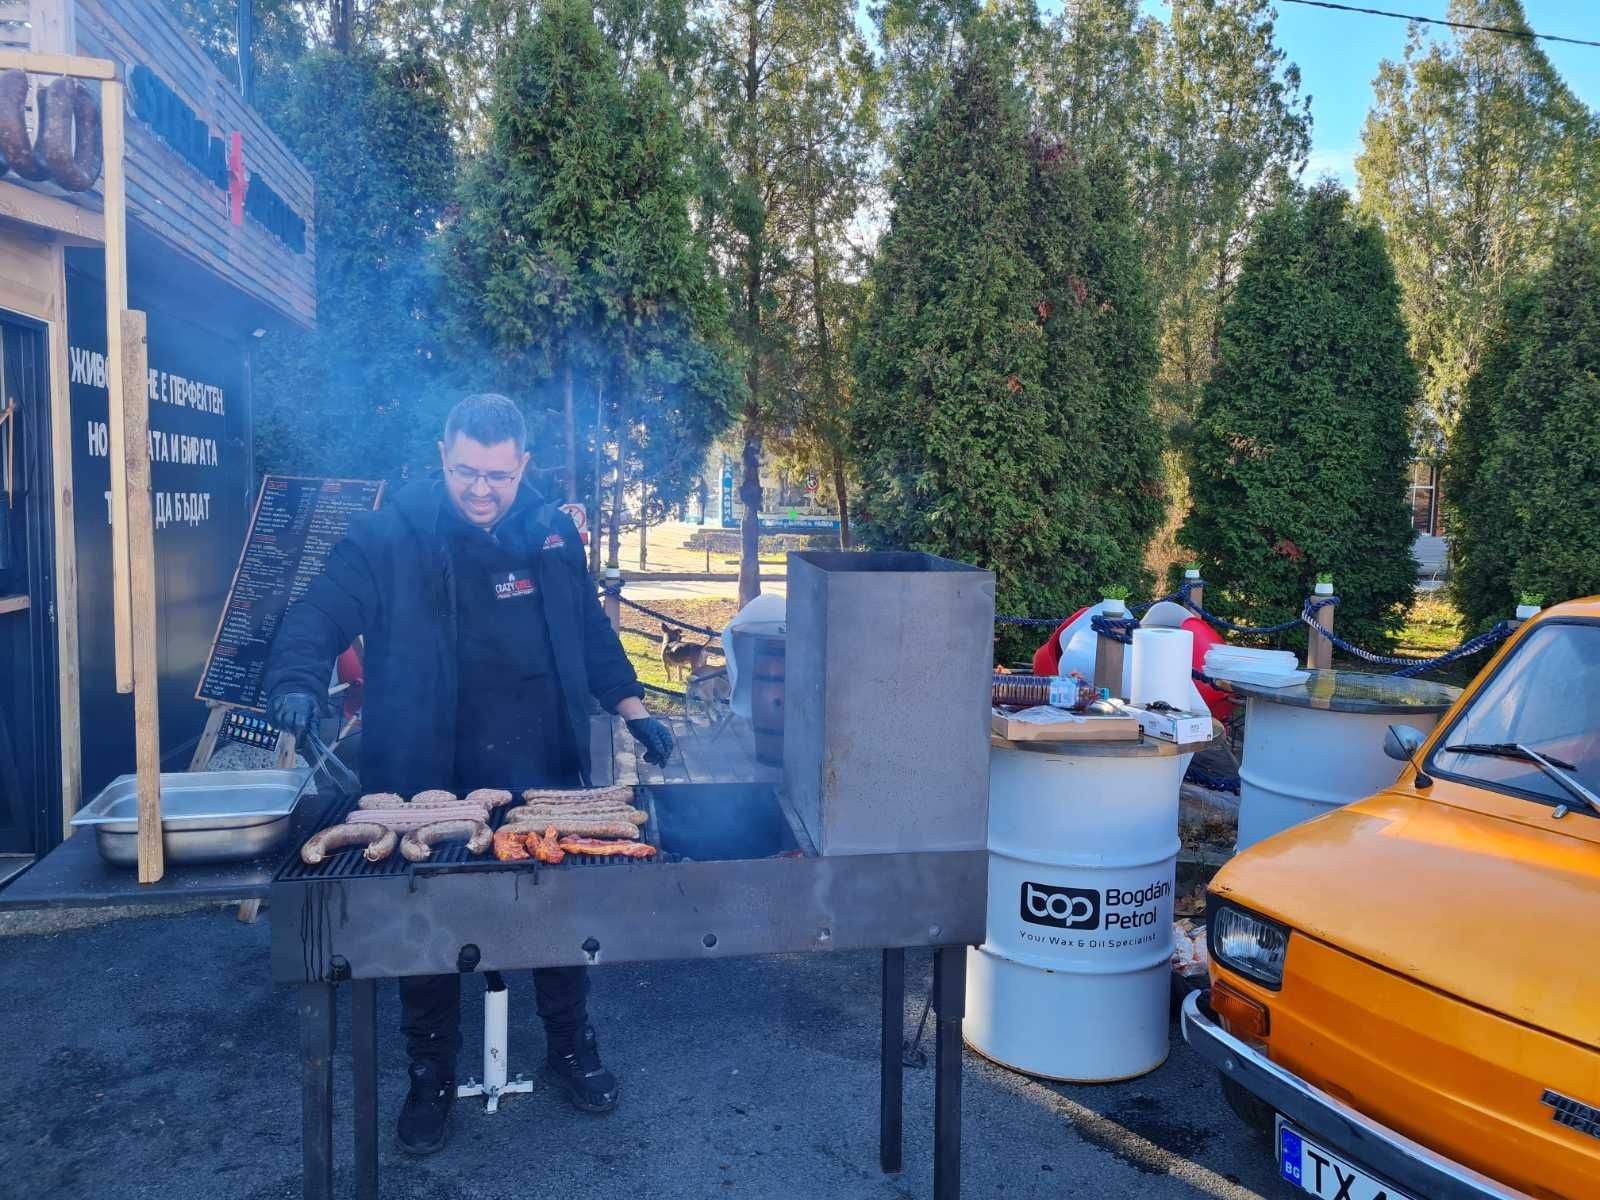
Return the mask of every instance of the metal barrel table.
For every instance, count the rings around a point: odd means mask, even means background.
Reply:
[[[968,953],[968,992],[963,1034],[968,1045],[994,1062],[1020,1072],[1062,1081],[1105,1082],[1135,1077],[1157,1068],[1168,1056],[1174,874],[1178,846],[1179,788],[1186,759],[1175,745],[1148,740],[1113,742],[1013,743],[995,739],[991,753],[988,902],[986,940]]]
[[[1459,688],[1437,682],[1343,670],[1317,670],[1301,683],[1279,689],[1217,677],[1217,687],[1246,699],[1237,850],[1242,850],[1287,828],[1385,788],[1396,779],[1397,765],[1383,753],[1386,726],[1399,722],[1429,732],[1461,693]]]

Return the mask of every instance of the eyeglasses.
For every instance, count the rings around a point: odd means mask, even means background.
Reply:
[[[521,472],[491,471],[485,473],[469,467],[452,465],[446,468],[456,480],[470,488],[475,486],[480,481],[486,482],[493,488],[504,488],[514,483],[519,479]]]

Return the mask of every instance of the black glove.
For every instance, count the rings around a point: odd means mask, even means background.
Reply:
[[[658,766],[664,765],[671,756],[674,746],[674,739],[670,729],[663,721],[652,717],[630,719],[626,722],[629,732],[645,749],[645,762]]]
[[[317,717],[319,706],[315,696],[304,692],[288,692],[273,697],[268,708],[268,721],[279,729],[294,736],[298,742],[303,739]]]

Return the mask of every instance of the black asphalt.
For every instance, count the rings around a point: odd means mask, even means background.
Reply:
[[[567,1200],[699,1197],[928,1197],[931,1193],[931,1069],[907,1070],[905,1172],[888,1178],[876,1170],[878,956],[850,953],[599,969],[592,1008],[606,1059],[623,1080],[622,1105],[610,1118],[580,1116],[543,1086],[490,1117],[473,1101],[457,1104],[452,1142],[442,1154],[417,1162],[392,1148],[392,1126],[405,1087],[394,985],[380,986],[382,1196],[396,1200],[550,1196]],[[268,916],[245,927],[225,908],[143,917],[62,932],[0,936],[0,990],[5,1002],[0,1139],[0,1197],[289,1200],[300,1195],[300,1111],[292,993],[268,982]],[[1290,1197],[1274,1176],[1266,1143],[1251,1138],[1226,1107],[1211,1073],[1182,1045],[1175,1032],[1172,1058],[1148,1077],[1107,1087],[1045,1084],[966,1055],[963,1194],[969,1198]],[[512,979],[511,1067],[535,1077],[543,1047],[525,974]],[[348,1029],[342,1009],[338,1061],[340,1195],[354,1194],[349,1170]],[[477,1073],[481,983],[466,986],[464,1074]],[[910,955],[906,1021],[914,1029],[927,986],[927,956]]]

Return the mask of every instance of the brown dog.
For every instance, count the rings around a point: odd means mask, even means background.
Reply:
[[[680,679],[687,679],[689,673],[703,666],[708,652],[707,645],[683,641],[683,630],[662,622],[661,629],[660,655],[663,668],[669,681],[673,679],[675,669]]]

